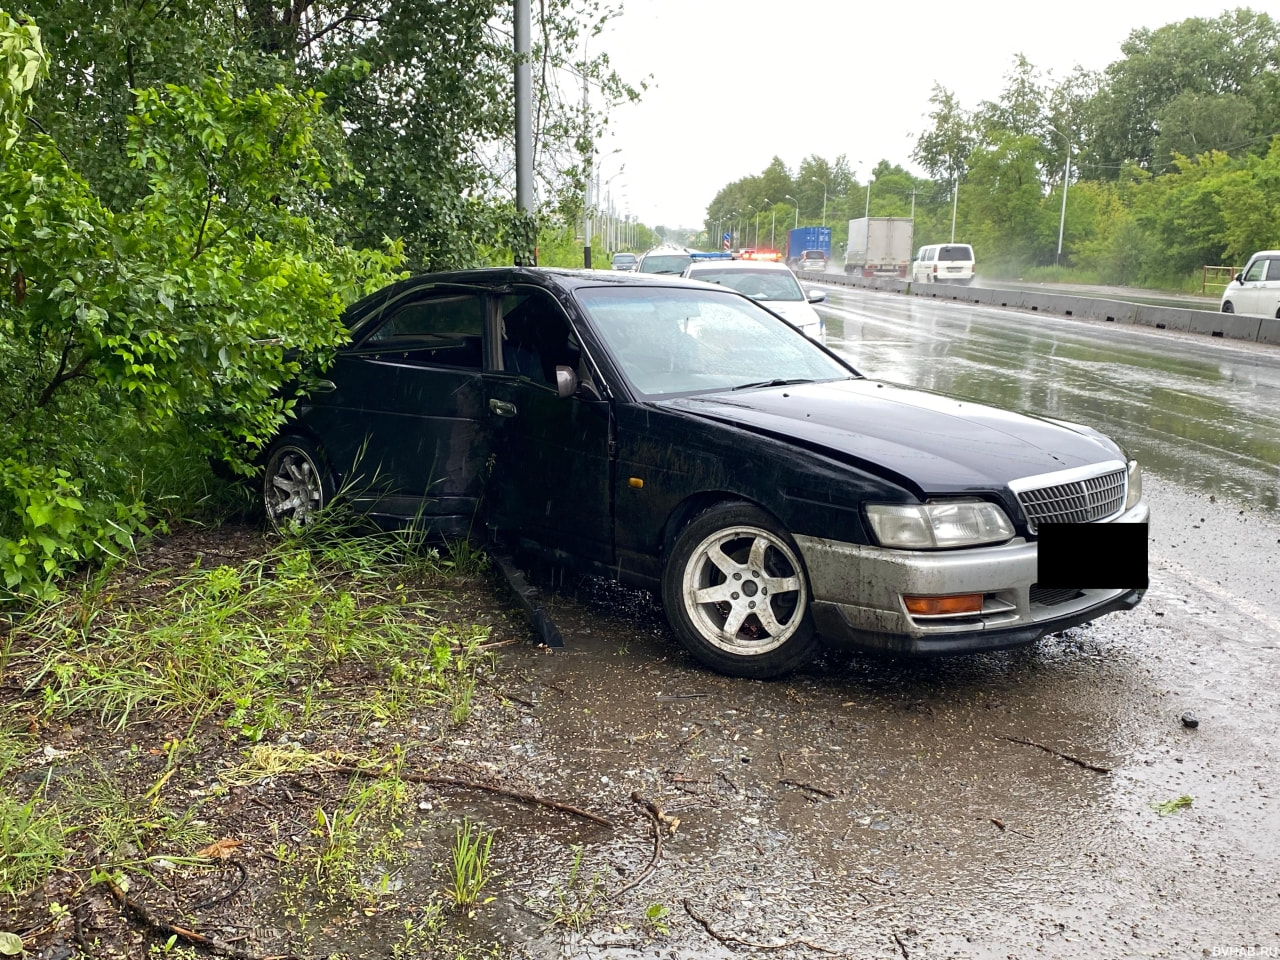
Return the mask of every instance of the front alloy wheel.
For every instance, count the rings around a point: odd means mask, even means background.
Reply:
[[[273,527],[280,528],[290,521],[303,525],[308,524],[332,497],[332,485],[323,459],[318,450],[308,441],[299,437],[289,437],[278,441],[270,449],[265,466],[262,483],[263,502],[267,518]]]
[[[664,601],[673,629],[693,655],[713,669],[735,676],[762,678],[776,676],[794,669],[811,655],[815,642],[809,607],[808,586],[803,567],[791,538],[769,515],[748,504],[726,502],[700,515],[680,534],[664,575]]]

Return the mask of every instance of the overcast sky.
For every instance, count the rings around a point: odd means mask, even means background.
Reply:
[[[615,208],[638,216],[646,225],[699,226],[715,193],[728,182],[761,172],[775,154],[794,172],[801,159],[813,153],[831,160],[843,152],[861,181],[860,161],[870,168],[883,158],[919,172],[909,159],[917,135],[923,128],[934,81],[954,91],[966,108],[997,97],[1017,52],[1056,79],[1078,65],[1098,70],[1121,56],[1120,45],[1134,28],[1154,28],[1194,16],[1211,17],[1239,5],[1280,17],[1280,0],[1216,4],[1213,0],[1071,0],[1065,3],[1033,3],[1028,0],[883,0],[625,0],[624,12],[593,45],[605,48],[622,76],[633,83],[653,74],[640,104],[620,107],[612,116],[601,165],[602,180],[610,178]]]

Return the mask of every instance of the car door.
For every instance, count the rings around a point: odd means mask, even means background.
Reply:
[[[1257,258],[1248,264],[1231,298],[1236,305],[1236,313],[1255,315],[1263,313],[1263,288],[1268,262],[1267,258]]]
[[[351,498],[372,515],[425,518],[431,527],[445,533],[465,533],[473,522],[479,500],[485,455],[485,400],[482,376],[487,304],[484,290],[469,287],[432,285],[408,291],[383,307],[380,316],[362,326],[353,345],[340,353],[328,378],[333,391],[308,415]]]
[[[1258,313],[1268,317],[1280,318],[1280,257],[1271,257],[1268,262],[1268,268],[1265,280],[1259,285],[1259,304]]]
[[[531,286],[515,286],[497,300],[494,369],[485,376],[486,405],[492,454],[485,499],[488,523],[500,533],[526,539],[607,565],[613,559],[612,404],[603,394],[601,382],[559,302],[546,291]],[[570,397],[557,395],[556,367],[571,367],[581,387]]]

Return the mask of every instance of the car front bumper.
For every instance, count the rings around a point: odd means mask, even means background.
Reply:
[[[809,574],[814,622],[819,632],[831,640],[885,652],[916,655],[980,652],[1028,644],[1046,634],[1085,622],[1107,613],[1134,608],[1143,597],[1144,589],[1084,589],[1074,592],[1033,590],[1037,575],[1037,543],[1020,539],[998,546],[934,552],[897,550],[804,536],[795,537]],[[925,617],[908,614],[903,596],[944,596],[957,594],[983,594],[984,604],[980,614]],[[1146,523],[1149,508],[1142,502],[1111,522]]]

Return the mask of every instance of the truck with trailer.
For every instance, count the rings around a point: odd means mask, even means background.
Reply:
[[[856,274],[866,277],[895,277],[906,278],[913,251],[913,219],[908,217],[865,217],[849,221],[845,263],[845,274]]]
[[[785,262],[795,270],[800,264],[802,254],[806,251],[818,250],[824,254],[824,259],[829,259],[831,252],[831,228],[822,226],[805,226],[789,230],[787,236],[787,247],[785,251]]]

